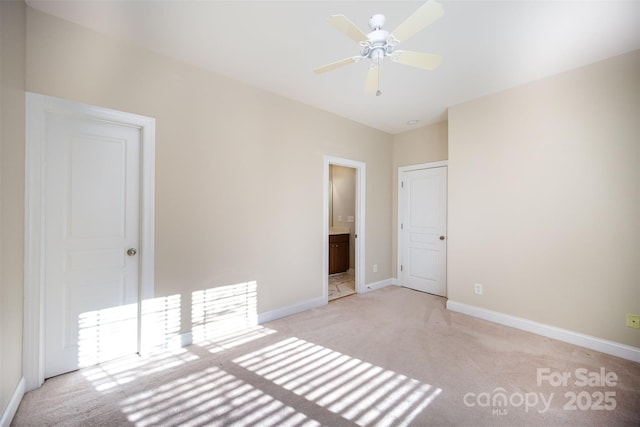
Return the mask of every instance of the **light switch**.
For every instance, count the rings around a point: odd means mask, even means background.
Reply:
[[[353,223],[354,221],[354,216],[348,216],[347,218],[347,222]]]

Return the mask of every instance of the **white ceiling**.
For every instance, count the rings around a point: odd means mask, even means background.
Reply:
[[[444,58],[441,66],[433,71],[424,71],[389,62],[382,65],[381,96],[365,94],[363,89],[367,66],[364,61],[321,75],[311,72],[317,66],[359,54],[358,44],[328,25],[327,18],[333,14],[345,14],[366,33],[369,15],[382,12],[387,18],[386,29],[392,30],[424,2],[418,1],[269,1],[79,1],[32,0],[27,2],[31,7],[113,36],[127,40],[161,53],[393,134],[410,129],[407,120],[419,120],[418,127],[445,119],[448,107],[491,93],[640,48],[640,1],[446,1],[442,1],[445,16],[400,46],[404,49],[441,54]]]

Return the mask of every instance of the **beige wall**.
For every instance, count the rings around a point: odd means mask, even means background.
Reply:
[[[625,313],[640,313],[640,52],[636,51],[582,68],[453,107],[449,112],[449,201],[448,292],[451,300],[634,346],[640,348],[640,332],[625,326]],[[474,282],[484,284],[484,296],[473,294]]]
[[[408,166],[425,163],[441,161],[448,159],[448,130],[447,121],[442,122],[394,135],[393,145],[392,166],[392,256],[391,264],[392,266],[392,276],[395,277],[397,272],[397,201],[398,197],[397,190],[398,168],[404,166]]]
[[[156,118],[156,295],[163,296],[179,294],[183,302],[182,331],[190,330],[190,296],[193,291],[254,280],[258,283],[258,312],[265,312],[323,296],[323,170],[324,154],[365,162],[367,170],[366,264],[377,263],[382,266],[377,274],[366,272],[367,284],[390,277],[391,241],[390,224],[391,182],[389,162],[392,139],[390,135],[167,58],[28,8],[27,69],[27,90],[48,95],[144,115]]]
[[[23,283],[24,163],[24,91],[25,59],[25,6],[23,2],[9,2],[1,1],[0,6],[0,414],[3,414],[21,378],[22,366]]]
[[[0,181],[1,185],[0,210],[0,315],[1,319],[0,338],[0,406],[3,411],[21,379],[22,355],[23,277],[24,169],[24,131],[25,7],[23,2],[0,2],[0,84],[1,96],[0,117],[1,167]]]

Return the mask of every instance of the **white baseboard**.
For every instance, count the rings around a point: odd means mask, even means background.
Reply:
[[[193,342],[193,335],[191,331],[190,331],[180,335],[180,340],[182,348],[183,347],[191,345]]]
[[[640,362],[640,348],[638,348],[615,342],[540,323],[526,319],[513,316],[498,312],[477,307],[454,301],[448,300],[446,305],[447,309],[479,318],[558,340],[636,362]]]
[[[258,323],[261,324],[284,317],[322,306],[327,304],[328,302],[325,298],[321,297],[305,301],[301,303],[266,312],[260,313],[258,315]],[[390,278],[381,281],[367,284],[362,287],[361,293],[365,293],[388,286],[392,284],[392,279]]]
[[[20,403],[25,393],[25,380],[23,376],[19,382],[5,410],[4,410],[0,419],[0,427],[9,427],[18,409]]]
[[[365,293],[378,289],[380,289],[393,284],[391,278],[384,280],[367,284],[364,285],[360,291],[361,293]]]
[[[322,306],[327,304],[327,298],[321,297],[305,301],[301,303],[273,310],[261,313],[258,313],[258,323],[260,324],[305,311],[314,308]]]
[[[267,322],[315,308],[325,305],[329,302],[325,298],[321,297],[312,299],[296,304],[262,313],[258,313],[258,324],[262,324]],[[146,352],[152,353],[158,350],[165,348],[175,347],[178,342],[181,347],[191,345],[193,341],[192,332],[187,332],[175,337],[175,343],[166,343],[161,346],[152,347],[148,348]],[[381,281],[365,285],[364,293],[387,286],[392,285],[392,278]]]

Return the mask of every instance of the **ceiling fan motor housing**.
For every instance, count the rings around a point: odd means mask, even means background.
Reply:
[[[374,30],[367,35],[367,40],[363,45],[363,49],[361,55],[370,59],[377,63],[380,63],[384,57],[390,55],[394,47],[389,42],[389,32],[379,28]],[[382,17],[382,22],[384,22],[384,15],[375,15],[370,20],[370,24],[374,17]]]
[[[378,29],[369,33],[367,36],[368,41],[374,46],[377,44],[382,44],[386,43],[388,38],[389,38],[389,32],[385,30],[379,29]]]

